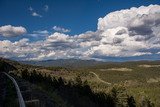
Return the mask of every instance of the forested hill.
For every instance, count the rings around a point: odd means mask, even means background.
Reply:
[[[24,64],[20,62],[8,59],[0,57],[0,70],[3,71],[8,72],[9,71],[18,70],[31,68],[32,69],[39,68],[36,66],[34,66],[30,64]]]

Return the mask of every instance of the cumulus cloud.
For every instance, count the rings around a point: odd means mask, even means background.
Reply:
[[[104,17],[98,19],[98,24],[97,31],[93,32],[94,31],[90,31],[77,35],[68,35],[63,33],[68,32],[68,30],[60,27],[54,26],[53,28],[56,32],[48,36],[43,40],[35,41],[37,42],[32,42],[27,39],[23,39],[15,42],[7,41],[9,40],[0,41],[0,56],[9,57],[15,57],[20,59],[33,60],[55,59],[62,58],[71,58],[94,59],[102,59],[108,57],[135,57],[155,54],[158,55],[160,51],[160,7],[159,5],[152,5],[148,6],[143,6],[136,8],[135,7],[128,9],[112,12],[108,14]],[[156,51],[157,53],[152,52],[152,50]],[[43,31],[42,33],[47,33]]]
[[[13,37],[25,34],[27,31],[24,27],[20,26],[16,27],[17,26],[8,25],[4,25],[6,26],[1,26],[0,29],[0,35],[1,35],[5,37]]]
[[[120,26],[127,27],[131,28],[129,27],[144,26],[142,25],[147,24],[152,25],[156,23],[153,23],[157,21],[156,25],[157,24],[159,24],[159,15],[160,11],[159,13],[160,8],[159,5],[151,5],[146,7],[144,6],[142,6],[138,8],[132,7],[133,8],[118,11],[112,12],[108,14],[103,18],[99,18],[98,21],[98,28],[99,30],[103,30],[117,27]],[[148,22],[149,23],[144,23],[144,22]]]
[[[58,32],[67,33],[71,31],[70,29],[66,29],[58,26],[54,26],[53,29],[54,30]]]
[[[98,21],[98,30],[104,31],[103,32],[101,36],[102,36],[101,45],[92,49],[93,51],[96,50],[101,51],[101,54],[107,55],[124,56],[124,55],[129,56],[141,55],[145,54],[149,54],[151,52],[140,52],[140,50],[146,50],[151,48],[155,48],[159,49],[160,43],[159,33],[160,25],[160,6],[158,5],[151,5],[146,7],[142,6],[138,8],[133,7],[133,8],[109,13],[103,18],[99,18]],[[109,47],[113,50],[109,52],[109,49],[107,52],[107,47]]]

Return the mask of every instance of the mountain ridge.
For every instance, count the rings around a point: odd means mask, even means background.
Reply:
[[[73,59],[57,59],[53,60],[49,60],[33,61],[20,61],[21,63],[33,65],[40,66],[47,66],[45,67],[53,66],[68,67],[72,67],[76,68],[79,67],[77,68],[82,67],[90,67],[98,65],[109,64],[121,63],[119,64],[123,63],[147,63],[152,62],[156,63],[159,62],[160,64],[160,60],[153,60],[155,61],[151,60],[141,60],[135,61],[137,60],[129,61],[125,61],[121,62],[115,61],[99,61],[95,60],[91,59],[93,60],[89,60]]]

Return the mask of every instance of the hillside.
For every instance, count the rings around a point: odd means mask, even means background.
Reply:
[[[159,107],[160,103],[159,102],[160,98],[158,93],[160,93],[160,87],[159,89],[160,83],[160,61],[134,61],[130,62],[126,62],[112,63],[103,64],[92,67],[90,67],[86,69],[81,69],[80,72],[82,72],[81,74],[83,77],[85,72],[85,76],[84,79],[88,79],[92,85],[95,90],[101,90],[105,91],[106,89],[105,85],[103,82],[96,80],[95,81],[96,76],[93,80],[93,75],[90,74],[90,72],[92,72],[97,75],[102,80],[108,83],[109,83],[113,84],[111,86],[116,84],[120,84],[126,87],[128,91],[128,93],[131,93],[135,98],[137,102],[141,100],[142,96],[145,96],[150,99],[154,103],[156,107]],[[99,85],[94,85],[95,83],[99,83]],[[93,82],[94,80],[94,84]]]
[[[160,90],[159,86],[160,84],[160,61],[141,61],[119,62],[97,62],[92,65],[92,61],[73,61],[73,65],[77,65],[81,62],[81,63],[86,62],[90,62],[90,64],[83,67],[76,66],[76,69],[66,65],[66,69],[63,66],[59,67],[50,66],[46,67],[40,66],[36,66],[25,64],[19,63],[19,62],[1,58],[0,62],[1,66],[1,70],[7,69],[15,78],[19,78],[24,80],[30,83],[30,85],[34,91],[33,93],[38,92],[44,92],[43,96],[48,96],[51,101],[53,100],[54,105],[59,106],[66,107],[64,106],[71,107],[69,106],[77,107],[81,105],[80,107],[85,107],[89,106],[98,107],[102,104],[104,104],[103,107],[107,106],[107,104],[114,106],[117,105],[124,107],[131,103],[132,107],[145,105],[148,107],[155,105],[157,107],[160,105],[159,100],[160,100],[159,96]],[[94,103],[96,99],[96,104]],[[81,96],[81,99],[78,98]],[[77,99],[79,100],[72,100]],[[116,94],[116,96],[113,95]]]
[[[61,68],[57,69],[57,68],[52,71],[46,68],[33,66],[29,65],[24,65],[15,61],[8,60],[3,58],[0,62],[3,63],[2,67],[0,68],[4,68],[6,66],[11,68],[11,67],[7,65],[10,65],[16,68],[12,70],[10,69],[8,74],[15,78],[19,85],[23,87],[19,89],[23,91],[22,95],[25,101],[27,107],[33,106],[36,104],[37,106],[34,107],[42,107],[40,106],[49,107],[86,107],[90,106],[95,107],[104,106],[102,107],[109,106],[114,107],[116,101],[112,98],[112,96],[103,92],[94,92],[90,87],[87,82],[88,81],[82,81],[80,77],[74,77],[74,80],[69,80],[65,79],[65,77],[61,76],[67,73],[68,74],[71,72],[67,72],[65,69]],[[17,100],[14,86],[10,80],[6,78],[6,79],[1,80],[0,82],[5,82],[5,84],[2,88],[2,84],[0,84],[2,89],[6,91],[7,95],[5,95],[5,99],[1,98],[3,96],[0,96],[0,103],[1,105],[6,107],[17,106]],[[25,88],[27,89],[25,93]],[[2,76],[1,72],[0,76]],[[3,93],[0,95],[4,95]],[[127,97],[127,99],[129,98],[131,97]],[[28,90],[29,87],[29,92]]]
[[[16,69],[14,66],[8,63],[2,59],[0,59],[0,72],[8,72]]]

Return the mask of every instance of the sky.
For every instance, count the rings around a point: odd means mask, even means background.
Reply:
[[[63,59],[73,58],[80,59],[91,59],[107,61],[115,61],[138,60],[160,60],[160,0],[109,0],[42,0],[0,0],[0,57],[3,57],[18,60],[40,60]]]

